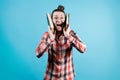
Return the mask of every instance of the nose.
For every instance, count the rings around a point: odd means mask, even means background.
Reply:
[[[60,24],[61,22],[60,18],[59,20],[58,18],[56,21],[57,24]]]

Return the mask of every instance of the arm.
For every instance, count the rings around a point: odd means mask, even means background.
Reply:
[[[49,36],[48,33],[49,32],[45,32],[42,38],[42,39],[39,44],[36,50],[36,56],[39,58],[47,51],[49,46],[51,42],[48,36]]]
[[[71,30],[70,33],[70,37],[69,35],[68,39],[76,49],[82,53],[84,53],[86,49],[86,46],[76,34],[75,32]]]

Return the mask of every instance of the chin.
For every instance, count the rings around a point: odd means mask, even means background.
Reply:
[[[62,29],[57,29],[57,31],[62,31]]]
[[[62,28],[57,28],[57,31],[62,31]]]

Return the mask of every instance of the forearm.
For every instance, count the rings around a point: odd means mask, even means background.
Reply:
[[[82,53],[84,53],[86,50],[86,46],[82,41],[75,37],[71,36],[68,37],[69,40],[76,49]]]
[[[46,52],[50,44],[48,43],[41,42],[38,46],[36,50],[36,56],[39,58]]]
[[[45,33],[44,34],[41,41],[40,42],[36,50],[36,55],[38,58],[42,56],[48,49],[51,43],[51,41],[49,37],[48,38],[48,33],[47,32]]]

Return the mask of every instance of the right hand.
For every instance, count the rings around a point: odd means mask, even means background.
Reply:
[[[50,27],[48,27],[48,31],[51,41],[54,41],[55,39],[55,31],[54,33]]]

